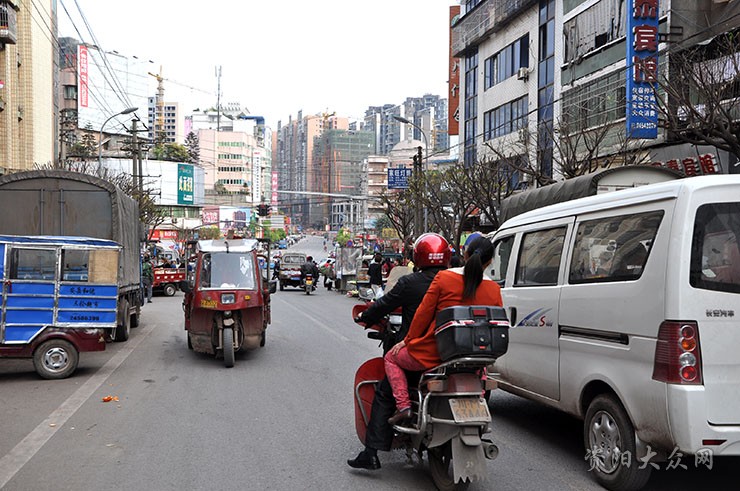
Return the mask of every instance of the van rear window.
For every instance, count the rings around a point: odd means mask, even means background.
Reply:
[[[740,293],[740,247],[737,242],[740,237],[740,203],[715,203],[700,206],[696,214],[692,239],[692,249],[690,271],[690,285],[696,288],[723,292]]]
[[[578,226],[569,275],[569,283],[574,284],[600,282],[636,280],[640,278],[645,267],[655,237],[663,216],[663,211],[600,218],[582,222]]]

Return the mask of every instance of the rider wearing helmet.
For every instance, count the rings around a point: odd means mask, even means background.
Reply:
[[[307,274],[311,274],[314,280],[314,282],[318,281],[319,273],[318,267],[314,261],[312,256],[307,256],[306,261],[300,268],[301,276],[301,284],[304,281]]]
[[[387,332],[383,342],[384,353],[407,335],[410,326],[415,313],[432,281],[438,272],[446,268],[450,258],[449,243],[440,234],[426,233],[419,237],[414,244],[413,259],[417,271],[399,278],[394,287],[371,305],[356,321],[369,325],[374,324],[398,307],[402,307],[402,323],[399,332],[394,335]],[[351,467],[372,470],[381,468],[377,454],[377,450],[390,451],[393,438],[393,429],[387,420],[395,413],[396,405],[388,379],[384,378],[377,387],[365,438],[365,448],[356,458],[347,461]]]

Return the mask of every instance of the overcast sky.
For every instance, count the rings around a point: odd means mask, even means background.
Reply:
[[[123,2],[92,0],[59,0],[59,34],[96,44],[104,50],[152,60],[152,72],[157,73],[161,64],[165,83],[165,102],[178,102],[185,114],[195,108],[215,106],[217,86],[214,67],[222,65],[221,102],[238,102],[252,114],[264,116],[271,127],[302,110],[306,115],[326,111],[349,117],[361,117],[368,106],[402,103],[406,97],[419,97],[429,92],[446,98],[449,43],[449,6],[459,4],[454,0],[212,0],[130,0]],[[84,15],[97,43],[81,18],[80,10]],[[156,81],[153,76],[151,96],[155,95]]]

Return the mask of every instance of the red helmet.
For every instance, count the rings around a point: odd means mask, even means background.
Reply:
[[[445,238],[438,234],[434,233],[425,233],[418,238],[414,244],[413,251],[413,258],[414,264],[417,268],[422,269],[433,267],[446,267],[450,260],[451,254],[448,242]]]

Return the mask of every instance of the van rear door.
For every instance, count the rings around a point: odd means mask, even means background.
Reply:
[[[691,243],[691,257],[690,266],[682,268],[684,274],[689,273],[689,287],[683,287],[680,296],[681,304],[676,306],[681,312],[681,319],[696,319],[698,326],[702,371],[707,417],[710,423],[720,425],[740,425],[740,311],[740,205],[737,188],[724,187],[707,189],[705,195],[696,197],[705,203],[697,206],[694,219],[686,223],[693,223],[693,234],[685,239],[685,243]],[[686,286],[685,279],[681,284]]]

